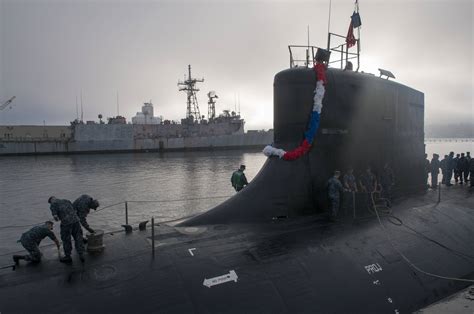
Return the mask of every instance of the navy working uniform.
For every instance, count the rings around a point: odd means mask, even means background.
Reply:
[[[368,171],[365,172],[365,173],[361,175],[360,180],[361,186],[364,192],[371,193],[376,191],[377,187],[377,181],[375,176],[372,172]]]
[[[81,195],[80,197],[73,202],[73,206],[79,219],[81,225],[87,230],[91,233],[94,233],[94,231],[89,225],[86,218],[89,213],[92,207],[95,211],[99,205],[98,201],[93,199],[91,196],[87,195]]]
[[[65,257],[60,261],[68,262],[72,261],[70,256],[72,249],[71,236],[74,238],[76,250],[82,262],[84,259],[83,254],[84,252],[83,237],[82,231],[77,214],[72,204],[69,200],[53,198],[50,203],[51,204],[50,209],[55,220],[61,220],[60,231],[61,239],[63,243]]]
[[[32,262],[37,263],[41,261],[42,254],[39,249],[39,245],[42,240],[46,237],[48,237],[55,242],[59,248],[59,242],[53,231],[48,228],[47,224],[40,226],[36,226],[32,228],[27,232],[23,233],[19,241],[26,250],[28,251],[29,255],[15,255],[13,258],[16,264],[18,264],[18,260],[23,259]],[[52,229],[52,223],[50,224]]]
[[[356,179],[354,175],[351,173],[346,173],[343,178],[345,188],[349,191],[352,192],[358,192],[357,187]]]
[[[331,211],[332,218],[335,219],[337,216],[340,204],[340,195],[343,191],[343,187],[341,183],[337,177],[335,176],[334,176],[329,179],[327,184],[328,192],[328,196],[330,201]]]
[[[425,173],[424,171],[425,184],[427,184],[428,177],[430,172],[430,162],[428,158],[427,159],[427,154],[425,154],[424,169]]]
[[[439,156],[440,155],[434,154],[430,164],[431,180],[431,186],[433,189],[437,188],[439,171],[440,167],[441,167],[439,159],[438,160]]]
[[[237,192],[243,189],[245,185],[248,185],[248,182],[244,173],[245,168],[246,167],[242,165],[237,171],[233,172],[231,179],[231,183],[234,188]]]
[[[394,185],[395,181],[393,172],[390,166],[386,165],[383,170],[380,180],[380,183],[382,187],[382,197],[385,198],[387,206],[391,208],[392,194],[392,189]]]
[[[473,187],[474,187],[474,158],[470,158],[469,161],[469,165],[470,177],[469,175],[470,182],[470,186]]]

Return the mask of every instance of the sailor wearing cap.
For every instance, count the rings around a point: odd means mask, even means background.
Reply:
[[[86,218],[89,213],[90,213],[90,209],[92,209],[96,210],[99,206],[99,202],[91,197],[91,196],[85,194],[83,195],[82,195],[73,202],[73,206],[76,211],[78,218],[79,216],[80,223],[85,229],[91,233],[94,233],[94,231],[89,225]]]

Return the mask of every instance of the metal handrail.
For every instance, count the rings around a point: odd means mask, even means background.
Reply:
[[[356,39],[356,52],[349,52],[349,48],[345,42],[336,46],[331,47],[331,36],[346,39],[346,36],[341,35],[333,33],[329,33],[328,36],[327,51],[340,53],[340,57],[336,60],[329,60],[328,64],[332,64],[340,61],[340,68],[343,69],[345,64],[347,65],[348,61],[353,59],[357,59],[357,69],[354,71],[358,71],[360,67],[360,43],[359,39]],[[311,67],[315,57],[315,53],[319,49],[325,49],[317,46],[307,45],[289,45],[288,47],[290,55],[290,68],[298,67],[301,64],[306,67]],[[306,59],[296,59],[294,56],[294,51],[304,49],[305,49]]]

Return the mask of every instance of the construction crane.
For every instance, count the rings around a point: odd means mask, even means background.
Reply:
[[[0,105],[0,111],[3,110],[9,106],[16,97],[17,96],[14,96],[8,100]],[[10,105],[10,109],[12,108]]]

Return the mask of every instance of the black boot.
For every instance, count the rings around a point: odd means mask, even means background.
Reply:
[[[24,261],[25,257],[26,256],[18,255],[13,255],[13,260],[15,264],[16,265],[18,266],[19,264],[19,260],[23,259]]]
[[[60,258],[60,262],[68,264],[72,263],[72,259],[71,256],[67,255],[69,256],[64,256]]]
[[[79,254],[79,258],[82,264],[83,262],[84,264],[85,260],[84,255],[83,254]]]

